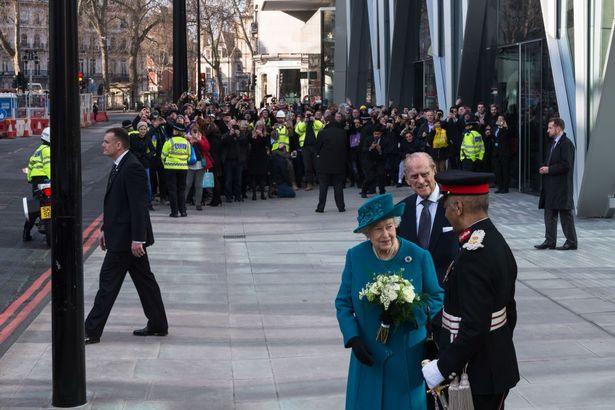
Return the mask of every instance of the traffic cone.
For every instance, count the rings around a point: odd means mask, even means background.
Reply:
[[[29,119],[24,119],[24,125],[22,137],[29,137],[32,133]]]
[[[7,138],[11,139],[15,139],[17,135],[15,124],[14,125],[15,121],[13,120],[7,120],[8,129],[7,132]]]

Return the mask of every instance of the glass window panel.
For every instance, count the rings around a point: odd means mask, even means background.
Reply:
[[[566,21],[566,33],[571,55],[573,70],[574,71],[574,0],[567,0]]]
[[[418,60],[424,60],[431,56],[431,39],[429,29],[429,24],[427,7],[426,0],[424,0],[419,2],[418,23],[419,41]]]
[[[498,0],[498,14],[497,18],[498,22],[498,45],[506,45],[545,37],[540,0],[526,0],[522,1],[514,0]]]

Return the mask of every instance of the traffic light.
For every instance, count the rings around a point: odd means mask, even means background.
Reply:
[[[254,74],[252,76],[252,80],[251,84],[253,88],[254,86],[255,88],[257,80],[257,76],[258,75]]]
[[[204,73],[200,73],[199,84],[202,87],[204,87],[206,83],[206,74]]]

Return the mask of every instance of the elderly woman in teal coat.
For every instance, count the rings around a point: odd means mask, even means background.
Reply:
[[[372,198],[359,208],[358,225],[354,232],[362,232],[369,239],[348,250],[339,291],[335,302],[338,322],[343,336],[345,347],[352,348],[346,394],[346,410],[362,409],[369,410],[426,409],[426,389],[421,370],[421,361],[424,360],[427,316],[425,312],[429,311],[432,318],[442,309],[443,291],[439,286],[432,259],[428,251],[396,235],[396,227],[404,209],[404,202],[393,206],[393,198],[389,193]],[[366,284],[374,280],[374,274],[400,273],[413,284],[416,294],[425,296],[429,310],[417,307],[414,312],[416,323],[404,323],[392,325],[386,345],[377,341],[376,336],[380,327],[383,310],[379,305],[359,299],[359,293]]]

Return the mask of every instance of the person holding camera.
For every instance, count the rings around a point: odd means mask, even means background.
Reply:
[[[309,191],[312,190],[317,172],[317,156],[316,149],[318,134],[325,127],[321,121],[314,118],[312,111],[307,110],[303,120],[299,121],[295,127],[295,132],[298,136],[299,144],[299,150],[301,154],[305,171],[305,180],[306,184],[305,191]]]
[[[241,132],[235,119],[231,119],[228,124],[230,130],[224,134],[222,138],[222,154],[221,158],[224,170],[224,194],[226,198],[226,202],[241,202],[243,201],[241,189],[242,186],[241,181],[243,167],[247,158],[247,149],[248,141],[246,133]]]
[[[385,193],[385,158],[383,154],[383,145],[387,146],[384,141],[383,135],[386,130],[386,128],[379,124],[373,129],[372,135],[367,136],[364,147],[366,171],[361,193],[361,198],[367,198],[367,193],[375,188],[376,184],[378,186],[380,195]]]

